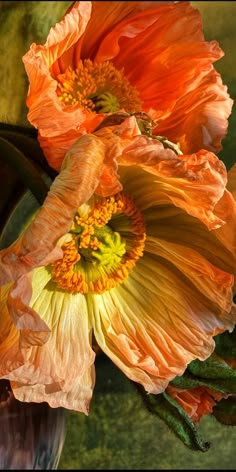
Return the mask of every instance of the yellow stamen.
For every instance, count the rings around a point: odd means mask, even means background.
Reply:
[[[129,195],[116,194],[118,195],[98,200],[88,214],[81,216],[78,211],[74,219],[71,240],[62,245],[63,258],[52,264],[52,278],[57,284],[59,288],[71,293],[102,293],[118,285],[126,279],[140,257],[142,257],[146,238],[144,218]],[[120,226],[126,229],[122,231],[117,231]]]
[[[130,113],[135,111],[141,109],[141,102],[138,96],[138,92],[129,82],[125,76],[123,70],[117,70],[112,63],[108,61],[94,64],[90,59],[84,61],[80,61],[76,71],[70,67],[62,74],[57,77],[58,83],[58,87],[57,92],[60,100],[66,105],[74,106],[79,104],[82,109],[88,109],[97,112],[111,113],[123,109]]]

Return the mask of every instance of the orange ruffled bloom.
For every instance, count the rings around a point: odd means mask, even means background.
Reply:
[[[203,34],[200,13],[186,1],[176,2],[123,2],[83,1],[74,3],[59,23],[50,30],[46,43],[42,45],[33,44],[23,59],[30,84],[27,102],[29,108],[28,119],[39,131],[39,141],[50,165],[59,171],[66,152],[80,135],[94,130],[107,113],[122,110],[129,112],[146,111],[157,121],[156,134],[167,136],[172,142],[179,143],[182,151],[186,154],[196,152],[203,148],[217,153],[221,148],[221,141],[227,130],[227,120],[231,112],[232,102],[222,81],[220,76],[213,67],[213,63],[222,57],[223,53],[216,41],[205,42]]]
[[[169,384],[166,391],[185,411],[194,423],[199,423],[203,416],[212,413],[214,407],[220,400],[236,396],[230,393],[227,394],[205,386],[196,387],[187,389],[180,388]],[[229,365],[232,369],[236,368],[236,359],[223,359],[225,363]],[[234,166],[233,172],[236,174],[236,166]]]
[[[187,389],[183,389],[179,388],[169,385],[166,390],[166,391],[185,411],[194,423],[199,423],[203,416],[212,413],[214,407],[218,402],[224,398],[228,398],[229,395],[213,390],[207,387],[199,387]]]
[[[182,375],[189,362],[197,358],[203,360],[214,351],[214,335],[227,330],[233,330],[236,318],[232,297],[235,269],[235,225],[236,205],[231,193],[226,188],[227,176],[224,164],[211,152],[203,150],[193,154],[179,156],[155,139],[141,135],[135,117],[130,117],[118,126],[104,127],[95,133],[81,136],[67,153],[60,173],[53,183],[45,201],[32,222],[15,243],[0,252],[0,302],[1,308],[0,329],[0,377],[9,379],[15,396],[22,401],[47,402],[53,407],[62,406],[87,413],[95,381],[93,340],[130,379],[143,385],[148,393],[161,393],[175,376]],[[115,172],[119,165],[119,177]]]

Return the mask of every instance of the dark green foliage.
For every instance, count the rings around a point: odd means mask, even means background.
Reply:
[[[234,397],[230,397],[226,399],[222,399],[213,409],[213,414],[218,421],[223,424],[228,425],[235,426],[236,424],[236,400],[235,395]]]

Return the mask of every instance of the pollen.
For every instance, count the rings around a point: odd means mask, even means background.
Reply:
[[[70,67],[62,74],[58,75],[57,79],[58,83],[57,92],[60,101],[69,106],[79,106],[84,110],[90,110],[99,113],[113,113],[122,109],[131,113],[141,109],[141,103],[138,92],[135,87],[130,84],[129,80],[125,77],[124,70],[118,70],[111,62],[107,61],[100,63],[93,63],[89,58],[83,61],[80,61],[76,70],[74,70]]]
[[[140,257],[142,257],[145,245],[146,235],[145,223],[142,215],[129,195],[118,194],[111,197],[99,198],[87,214],[81,217],[79,210],[75,216],[69,242],[62,244],[63,257],[51,265],[52,278],[59,288],[71,293],[95,293],[99,294],[111,289],[120,284],[126,279]]]

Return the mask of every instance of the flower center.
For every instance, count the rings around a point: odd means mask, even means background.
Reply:
[[[123,70],[117,70],[112,63],[108,61],[94,64],[90,59],[80,61],[76,71],[69,67],[64,74],[61,74],[57,76],[58,84],[57,92],[60,101],[67,105],[79,105],[82,109],[86,109],[94,111],[98,113],[112,113],[124,108],[128,112],[133,112],[141,109],[141,102],[139,98],[137,90],[131,85],[125,76]]]
[[[71,293],[102,293],[118,285],[128,277],[130,271],[135,265],[137,261],[143,254],[146,236],[144,219],[141,213],[135,205],[131,197],[127,195],[118,194],[114,196],[97,200],[91,210],[86,214],[81,214],[80,209],[76,214],[68,239],[62,246],[63,258],[52,264],[52,278],[57,284],[59,288]]]

